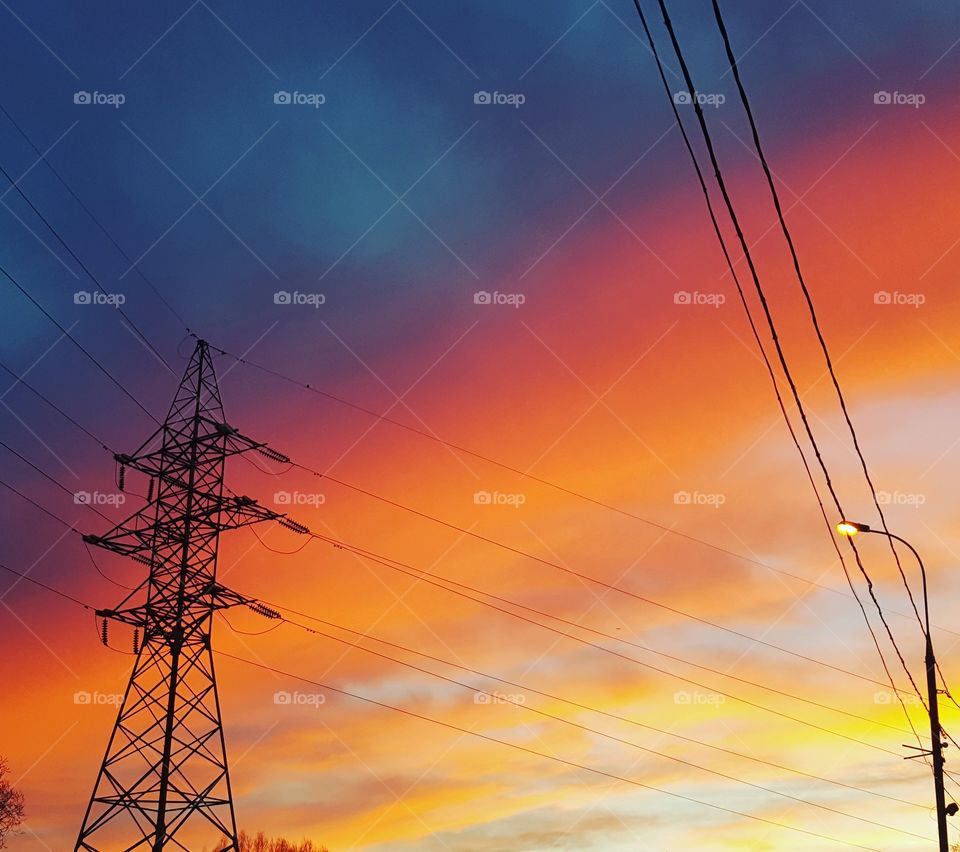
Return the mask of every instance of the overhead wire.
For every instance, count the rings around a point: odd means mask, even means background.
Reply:
[[[403,708],[277,668],[220,651],[214,651],[218,656],[229,659],[324,689],[357,700],[446,728],[461,734],[518,750],[577,769],[652,791],[662,793],[692,803],[748,819],[755,820],[780,828],[842,845],[879,852],[870,847],[800,828],[768,818],[741,812],[632,779],[562,758],[486,734],[434,718]]]
[[[161,302],[174,316],[186,330],[190,331],[186,321],[172,304],[143,272],[137,263],[133,261],[99,219],[74,190],[27,133],[6,108],[0,102],[0,111],[28,144],[37,156],[42,161],[80,207],[94,223],[118,252],[130,265],[154,293]]]
[[[224,652],[216,651],[218,655],[224,657],[305,682],[309,682],[318,687],[410,716],[475,737],[516,749],[546,759],[562,763],[571,767],[635,785],[654,792],[658,792],[746,818],[756,820],[788,830],[827,840],[854,848],[871,849],[873,848],[852,843],[766,818],[744,813],[711,803],[700,801],[684,795],[591,767],[569,761],[565,759],[464,728],[439,720],[344,690],[340,688],[318,682]],[[705,770],[711,773],[735,781],[840,815],[866,822],[884,829],[925,839],[920,835],[853,815],[830,807],[805,800],[731,776],[711,770]],[[23,580],[46,590],[87,610],[97,612],[94,607],[71,595],[0,563],[0,567]],[[602,736],[609,736],[572,722],[532,708],[528,708],[540,714]],[[632,744],[628,741],[622,740],[624,744],[631,745],[672,760],[680,759]],[[688,761],[679,760],[684,764],[693,767],[706,769]],[[461,683],[461,685],[475,691],[472,686]],[[411,665],[398,660],[392,660],[405,665]],[[428,672],[437,678],[443,676]]]
[[[715,692],[745,704],[817,729],[828,730],[812,723],[723,690],[712,687],[594,643],[577,636],[522,616],[456,590],[449,586],[459,586],[470,591],[569,625],[586,632],[639,648],[644,651],[722,677],[825,710],[896,731],[903,730],[889,724],[783,690],[688,660],[684,658],[590,628],[562,618],[448,579],[318,533],[309,533],[308,540],[315,539],[354,553],[406,574],[417,572],[418,579],[447,591],[571,639],[669,677]],[[0,440],[0,445],[15,455],[60,489],[72,494],[65,486]],[[0,479],[1,483],[82,537],[81,531]],[[87,507],[112,524],[112,520],[93,505],[83,503]],[[875,748],[879,747],[833,731],[829,732]],[[431,576],[440,582],[424,579]]]
[[[9,182],[10,186],[24,201],[69,254],[90,280],[97,292],[106,297],[114,294],[108,294],[102,287],[98,279],[61,235],[57,229],[51,222],[36,206],[24,191],[20,184],[20,180],[15,180],[0,163],[0,174]],[[137,324],[118,303],[114,306],[118,312],[127,322],[146,347],[170,370],[173,370],[164,356],[156,349]],[[36,152],[46,162],[42,154],[35,148]]]
[[[411,507],[295,461],[291,461],[291,466],[399,509],[428,520],[475,539],[497,547],[521,557],[638,600],[644,603],[759,645],[880,686],[890,685],[842,667],[778,645],[767,640],[739,631],[640,594],[617,584],[613,584],[574,569],[553,560],[547,559],[431,514]]]
[[[502,700],[519,709],[568,726],[600,738],[694,769],[811,807],[891,831],[926,840],[923,836],[834,808],[830,806],[797,796],[723,772],[690,761],[599,730],[508,697],[503,698],[497,694],[411,663],[287,619],[282,619],[282,623],[297,627],[311,634],[337,642],[467,690],[476,695],[483,695],[494,701]]]
[[[808,420],[807,414],[785,355],[764,289],[727,187],[689,68],[664,0],[657,0],[686,85],[713,169],[716,182],[745,259],[763,311],[780,366],[786,379],[806,433],[830,494],[841,518],[845,515],[820,449]],[[866,570],[854,542],[848,539],[858,567],[867,584],[868,591],[902,667],[918,696],[920,692],[877,599],[872,580]],[[893,679],[863,606],[858,597],[858,601],[892,688],[895,688]],[[832,525],[823,511],[830,536],[852,591],[856,592],[832,530]],[[906,705],[897,692],[898,699],[911,727],[913,727]],[[639,0],[633,0],[641,18],[646,21]]]
[[[920,626],[924,626],[894,543],[875,487],[868,468],[855,427],[852,421],[818,317],[812,297],[802,272],[796,247],[785,217],[779,194],[760,137],[758,126],[739,69],[739,64],[734,54],[730,38],[718,1],[712,0],[715,18],[722,38],[726,55],[750,128],[754,146],[770,191],[777,218],[789,250],[795,274],[801,289],[819,345],[822,353],[859,461],[904,585]]]
[[[63,336],[70,340],[84,355],[89,360],[145,414],[159,426],[160,420],[151,412],[85,347],[39,302],[31,294],[7,269],[0,265],[0,273],[45,316],[48,320],[56,326]]]
[[[57,589],[30,576],[26,573],[15,570],[0,562],[0,568],[16,576],[24,581],[44,589],[60,597],[91,611],[96,612],[96,608],[73,596]]]
[[[751,104],[742,79],[738,63],[718,0],[712,0],[714,14],[723,43],[728,62],[749,124],[755,150],[765,176],[779,224],[790,253],[794,271],[805,301],[811,321],[855,451],[898,571],[921,630],[925,632],[926,626],[921,617],[897,550],[895,542],[891,536],[886,517],[872,478],[833,363],[811,294],[802,271],[797,249],[785,216],[781,200],[767,159]],[[942,671],[937,661],[937,671],[948,695],[949,691]]]
[[[473,596],[467,592],[485,596],[504,604],[564,623],[586,632],[629,645],[636,643],[576,623],[500,596],[375,553],[340,540],[314,533],[314,537],[326,542],[335,548],[350,552],[364,559],[476,603],[615,657],[674,679],[727,697],[754,708],[894,756],[898,754],[885,748],[828,728],[667,670],[573,634]],[[782,692],[752,681],[712,669],[713,673],[746,683],[757,688],[794,698],[792,694]],[[636,646],[659,657],[671,658],[700,669],[708,668],[640,645]],[[863,720],[902,732],[907,732],[866,717],[859,717]],[[816,704],[811,700],[798,698],[806,703]],[[841,715],[850,715],[848,711],[838,710]],[[828,705],[823,705],[823,709],[836,710]]]
[[[824,783],[864,793],[926,810],[928,806],[807,772],[710,743],[651,725],[518,682],[441,658],[382,638],[368,632],[352,629],[273,601],[260,598],[260,602],[280,611],[321,624],[366,640],[374,642],[484,678],[589,712],[651,731],[660,735],[680,740],[728,755]],[[283,616],[283,622],[310,633],[319,633],[314,629]],[[347,643],[362,650],[369,650],[352,641]],[[344,642],[344,640],[319,632],[323,636]]]
[[[687,796],[574,762],[507,741],[391,705],[332,686],[318,682],[224,652],[217,651],[218,655],[282,675],[313,684],[336,693],[382,707],[478,738],[493,742],[572,767],[685,800],[792,831],[856,848],[872,849],[864,846],[755,815],[743,813],[712,803],[700,801]],[[535,708],[527,708],[537,714],[622,743],[712,774],[811,806],[905,835],[926,839],[921,835],[841,811],[831,807],[806,800],[729,775],[711,770],[693,763],[617,738]],[[75,597],[1,563],[0,567],[23,580],[46,590],[87,610],[96,612],[96,608]],[[473,686],[425,670],[418,669],[427,673],[478,692]],[[366,649],[362,649],[406,666],[412,665]]]

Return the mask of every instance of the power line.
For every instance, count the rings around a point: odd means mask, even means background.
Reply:
[[[763,170],[771,195],[778,221],[790,252],[795,274],[804,297],[815,333],[821,350],[863,473],[897,567],[918,623],[923,631],[924,625],[900,559],[894,540],[890,535],[890,531],[855,428],[851,418],[817,314],[812,298],[801,269],[796,247],[786,220],[779,194],[768,163],[748,96],[739,71],[739,65],[734,54],[726,25],[717,0],[713,0],[712,5],[727,57],[750,127],[756,154]],[[946,681],[938,661],[937,670],[946,690]]]
[[[403,504],[297,462],[290,461],[288,470],[295,467],[392,506],[519,555],[559,570],[570,571],[566,567],[509,545]],[[692,619],[764,646],[817,664],[880,686],[888,685],[874,679],[808,656],[726,627],[647,598],[643,597],[643,601],[657,607],[664,608],[675,614]],[[1,367],[99,445],[103,449],[114,455],[114,450],[39,391],[24,380],[18,378],[14,372],[1,362]],[[255,533],[264,547],[281,555],[291,555],[302,550],[305,544],[293,551],[279,551],[268,545],[254,528]],[[254,465],[253,460],[248,459],[260,472],[271,473]],[[577,577],[586,578],[586,575],[576,573]]]
[[[211,344],[212,350],[241,364],[252,368],[285,382],[362,413],[376,420],[428,439],[450,449],[472,457],[537,483],[624,516],[641,522],[666,533],[709,548],[740,560],[773,570],[777,570],[759,560],[676,529],[563,485],[551,481],[453,442],[445,440],[431,433],[400,421],[291,377],[279,371]],[[801,580],[806,578],[794,577]]]
[[[63,592],[32,577],[25,573],[17,571],[0,562],[0,568],[16,576],[22,580],[35,585],[78,605],[87,610],[96,611],[95,607],[92,606],[67,593]]]
[[[229,659],[324,689],[376,706],[452,730],[458,733],[517,750],[573,768],[652,791],[665,794],[697,805],[722,811],[736,816],[758,821],[772,826],[850,847],[881,852],[872,848],[793,826],[767,818],[738,811],[681,794],[568,760],[446,722],[314,680],[224,652],[218,650],[217,655]]]
[[[822,331],[813,301],[802,272],[795,244],[785,218],[779,195],[763,148],[751,105],[740,74],[739,65],[734,54],[728,32],[717,0],[712,0],[715,17],[723,42],[729,66],[732,72],[750,127],[755,149],[770,191],[779,224],[789,249],[794,270],[806,303],[815,333],[821,350],[860,464],[896,563],[918,622],[923,627],[919,612],[893,541],[889,536],[889,529],[854,426]]]
[[[14,180],[0,163],[0,173],[9,182],[11,186],[49,230],[93,283],[96,290],[105,296],[109,295],[103,289],[99,281],[53,225],[33,203],[20,186],[19,182]],[[167,368],[172,369],[164,357],[153,345],[140,329],[119,304],[115,307],[119,313],[130,325],[144,344]]]
[[[713,692],[800,724],[894,755],[892,751],[824,727],[675,673],[537,621],[451,588],[457,586],[500,602],[602,637],[636,647],[647,652],[790,699],[896,731],[902,731],[894,726],[835,707],[678,657],[562,618],[397,561],[318,533],[309,533],[311,537],[375,562],[449,592],[505,614],[658,673]],[[1,483],[78,534],[84,534],[11,486],[0,479]],[[0,440],[0,446],[4,446],[58,487],[70,493],[68,489]],[[110,519],[93,506],[88,507],[112,523]]]
[[[164,297],[162,293],[146,276],[139,267],[128,255],[87,205],[83,201],[35,144],[31,138],[5,107],[0,102],[0,111],[27,142],[36,154],[45,164],[50,171],[64,187],[71,196],[122,256],[150,288],[162,303],[175,317],[188,332],[190,331],[185,320],[171,303]]]
[[[653,653],[666,659],[670,659],[708,672],[717,675],[741,682],[770,692],[815,706],[822,709],[826,709],[839,714],[845,715],[895,730],[899,729],[889,725],[834,707],[781,690],[763,685],[741,677],[706,666],[701,665],[677,656],[651,648],[647,646],[621,639],[617,637],[587,628],[572,622],[566,622],[577,629],[589,631],[615,641],[622,641],[626,644],[632,645],[650,653]],[[68,488],[4,442],[0,441],[0,446],[2,446],[12,453],[57,487],[67,493],[72,495],[72,492]],[[673,673],[647,664],[628,656],[617,654],[617,655],[658,672],[683,680],[706,689],[711,688],[695,681],[676,675]],[[337,546],[341,546],[349,548],[360,555],[362,553],[373,553],[359,548],[354,548],[344,542],[314,533],[310,536]],[[772,712],[778,712],[764,706],[755,704],[732,694],[723,692],[722,690],[714,690],[721,694],[727,695],[735,700],[743,701],[748,704]],[[566,636],[583,641],[563,631],[557,631],[553,628],[524,618],[543,628],[552,630]],[[28,498],[16,489],[12,489],[31,503],[56,518],[56,516],[51,513],[34,501]],[[98,509],[87,504],[90,508],[107,521],[113,523],[110,519]],[[538,614],[544,617],[553,618],[561,622],[565,622],[564,619],[545,613],[534,611]],[[469,587],[465,587],[476,593],[495,598],[497,597],[488,593]],[[510,605],[523,608],[530,609],[514,602],[504,599],[499,599]],[[610,653],[616,653],[594,643],[585,643]],[[80,533],[71,525],[67,524],[62,519],[57,518],[60,522],[64,524],[74,531]],[[486,602],[471,598],[470,599],[482,604],[489,605]],[[454,582],[432,574],[444,582]],[[384,558],[375,554],[371,554],[379,560]],[[454,591],[445,586],[439,586],[449,591]],[[810,724],[801,720],[797,720],[804,724]],[[420,572],[420,569],[414,568],[412,570]],[[515,616],[515,613],[507,613]],[[388,564],[386,561],[381,564]],[[394,567],[392,564],[387,567]],[[792,719],[795,717],[787,716]]]
[[[75,497],[76,492],[72,491],[29,459],[0,439],[0,447],[2,447],[15,456],[56,487],[72,497]],[[102,518],[112,524],[113,520],[88,502],[82,503]]]
[[[15,379],[15,383],[10,389],[18,385],[24,386],[78,429],[90,438],[104,450],[112,454],[114,450],[55,403],[47,396],[38,390],[6,365],[0,361],[0,367]]]
[[[314,537],[326,542],[335,548],[348,551],[362,558],[502,613],[600,651],[672,678],[730,698],[744,704],[819,731],[898,757],[896,752],[791,715],[764,705],[660,668],[620,652],[490,603],[459,590],[464,589],[514,607],[567,624],[584,631],[626,644],[634,643],[535,609],[525,605],[389,558],[336,539],[312,533]],[[732,675],[710,670],[720,675],[743,682],[760,689],[774,692],[778,690]],[[641,646],[637,646],[650,653],[670,658],[666,654]],[[892,727],[865,717],[858,718],[883,727]],[[707,668],[678,658],[672,658],[698,668]],[[834,710],[845,715],[851,715],[844,711],[824,705],[825,709]],[[786,693],[779,693],[788,697],[797,698]],[[798,699],[810,704],[815,702]]]
[[[601,731],[566,718],[525,704],[516,700],[504,699],[496,694],[455,679],[337,637],[284,618],[283,622],[299,628],[311,634],[332,640],[432,677],[465,689],[476,695],[484,695],[493,700],[503,700],[515,707],[625,746],[731,781],[805,805],[862,822],[877,827],[926,840],[925,837],[805,799],[719,771],[698,764]]]
[[[88,359],[142,411],[157,425],[161,422],[108,370],[57,320],[27,291],[15,277],[2,266],[0,266],[0,273],[5,277],[52,323],[57,327],[64,337],[68,338]]]
[[[885,829],[926,840],[923,836],[841,811],[837,809],[807,800],[730,775],[712,770],[689,761],[644,747],[621,738],[610,735],[589,727],[538,709],[514,703],[514,705],[535,713],[544,717],[572,726],[590,733],[682,764],[689,767],[699,769],[726,779],[741,783],[759,790],[787,798],[797,802]],[[384,644],[390,645],[420,656],[429,658],[441,663],[508,684],[551,698],[608,716],[662,733],[670,733],[621,717],[564,699],[538,690],[491,675],[430,656],[374,637],[331,624],[338,629],[375,640]],[[283,622],[320,636],[349,645],[374,655],[468,689],[475,693],[480,693],[496,699],[497,696],[484,690],[479,690],[470,685],[383,654],[332,635],[321,632],[288,619],[283,619]],[[824,778],[770,762],[759,760],[764,764],[828,783],[884,798],[914,807],[923,808],[924,806],[905,800]],[[1,568],[23,580],[44,589],[84,608],[95,612],[96,608],[79,599],[14,569],[0,562]],[[410,715],[408,711],[368,699],[325,684],[314,683],[318,686],[351,697]],[[722,810],[752,819],[756,819],[788,829],[798,831],[825,839],[834,839],[823,835],[819,835],[779,823],[773,823],[769,820],[735,812],[709,803],[702,803],[709,807],[718,807]],[[707,744],[700,741],[671,733],[672,736],[677,736],[682,739],[748,759],[757,761],[758,759]],[[446,727],[455,729],[490,740],[493,739],[482,734],[476,734],[465,729],[458,729],[447,723],[417,714],[412,714],[422,719]],[[526,751],[551,760],[558,760],[572,766],[573,764],[560,758],[520,747]],[[220,655],[263,668],[269,667],[221,652],[216,652]],[[680,795],[665,790],[641,784],[639,785],[656,792],[663,792],[669,795]],[[272,669],[276,673],[306,681],[307,679],[298,676]],[[595,770],[589,767],[576,765],[585,770],[615,777],[599,770]],[[504,741],[495,740],[506,746],[517,748],[514,744]],[[319,622],[330,624],[312,616],[302,614],[303,616]],[[622,777],[620,780],[630,783],[640,783]],[[847,845],[853,845],[857,848],[869,848],[849,844],[836,840]],[[227,622],[232,631],[236,629]],[[246,635],[263,635],[261,633]],[[291,613],[296,611],[288,609]]]
[[[787,381],[806,433],[824,477],[825,482],[840,517],[845,515],[820,449],[812,430],[795,382],[785,356],[762,284],[724,179],[705,117],[696,94],[697,90],[693,82],[687,62],[673,26],[665,0],[658,0],[665,24],[690,94],[695,113],[714,171],[714,175],[739,242],[764,313],[781,368]],[[875,605],[888,637],[911,684],[919,696],[919,690],[876,597],[872,581],[863,564],[853,539],[848,539],[858,567],[867,584],[869,594]],[[851,590],[856,594],[844,560],[829,522],[824,512],[831,540],[839,556]],[[894,682],[873,631],[870,627],[885,672],[894,688]],[[896,693],[911,727],[913,727],[902,698]],[[865,617],[867,611],[859,603]]]
[[[419,579],[444,590],[506,614],[659,673],[717,693],[754,707],[783,717],[889,753],[895,753],[789,715],[733,694],[701,683],[581,638],[575,635],[524,617],[453,589],[443,583],[459,586],[469,591],[568,625],[574,628],[635,647],[649,653],[803,703],[899,732],[906,732],[899,728],[855,713],[769,686],[628,640],[568,620],[457,582],[321,534],[310,532],[310,538],[322,541]],[[66,487],[1,440],[0,445],[15,455],[60,489],[72,494]],[[82,532],[1,479],[0,483],[83,537]],[[114,522],[94,506],[84,504],[110,523]],[[432,582],[419,575],[432,577],[441,582]]]
[[[617,512],[628,515],[649,524],[657,527],[669,533],[680,536],[689,540],[694,541],[740,559],[743,559],[760,565],[774,571],[809,583],[813,582],[806,579],[781,570],[755,559],[689,535],[685,533],[638,516],[594,498],[589,497],[573,490],[562,487],[535,476],[529,473],[498,462],[490,458],[448,442],[440,441],[442,443],[458,451],[463,452],[504,468],[519,475],[529,478],[533,480],[602,506]],[[2,112],[39,157],[43,161],[58,180],[108,239],[122,256],[126,259],[137,272],[141,278],[184,327],[188,333],[192,334],[191,330],[182,316],[162,294],[158,288],[152,283],[140,269],[138,265],[132,262],[127,254],[111,234],[108,230],[60,174],[47,159],[25,131],[6,109],[0,103],[0,112]],[[0,171],[7,179],[11,184],[11,188],[16,189],[19,195],[24,199],[34,212],[54,235],[93,282],[101,293],[104,292],[98,280],[88,268],[51,223],[33,203],[22,190],[18,182],[14,181],[6,171],[0,165]],[[332,395],[323,393],[324,396],[349,405],[354,408],[376,417],[381,420],[391,423],[435,440],[439,439],[427,432],[419,430],[388,418],[380,416],[368,409],[348,403],[346,401]],[[884,524],[884,529],[886,530],[886,523],[875,492],[867,470],[865,461],[860,453],[856,435],[853,431],[853,427],[847,414],[846,407],[841,394],[841,405],[844,409],[844,413],[853,435],[855,445],[857,445],[857,451],[863,465],[866,476],[874,495],[874,499]],[[310,390],[322,393],[313,388],[309,385],[300,383],[286,377],[275,371],[270,370],[245,358],[241,358],[218,348],[214,347],[220,353],[234,358],[240,362],[268,372],[278,377],[286,379]],[[150,342],[149,340],[136,324],[121,308],[120,313],[130,324],[137,332],[142,340],[155,355],[169,368],[169,364],[166,360]],[[818,336],[823,347],[838,394],[840,394],[840,390],[835,377],[829,355],[826,351],[823,339],[818,327]],[[750,318],[750,324],[766,363],[769,371],[770,369],[770,364],[765,352],[760,341],[754,324],[752,318]],[[891,545],[899,570],[906,585],[906,578],[899,561],[900,560],[891,541]],[[799,444],[787,417],[787,424],[791,434],[799,450]],[[809,303],[811,312],[813,312],[813,306],[806,288],[801,279],[805,294]],[[744,299],[743,293],[738,280],[734,272],[734,279],[737,283],[737,288],[740,294],[741,299]],[[786,413],[778,390],[777,397],[786,418]],[[719,16],[719,9],[714,2],[714,6],[722,29],[723,28],[722,21]],[[908,585],[907,590],[916,613],[916,606],[914,602]],[[751,113],[750,117],[751,123],[754,130],[754,135],[756,139],[756,131]],[[717,228],[717,224],[711,208],[711,218],[713,219],[715,228]],[[792,240],[787,232],[786,236],[791,245],[791,250],[793,250]],[[14,282],[25,295],[29,295],[16,282]],[[739,74],[734,67],[734,72],[739,84]],[[776,195],[776,190],[771,178],[771,188]],[[727,257],[728,263],[731,262],[724,246],[724,253]],[[741,94],[745,98],[745,92],[740,84]],[[826,587],[821,587],[836,593],[837,590]],[[767,168],[761,150],[761,159],[764,163],[765,169]],[[139,407],[144,408],[135,398],[134,400]],[[749,114],[749,105],[745,100],[745,105]],[[683,132],[683,127],[679,120],[679,115],[677,115],[678,121]],[[28,296],[34,304],[40,307],[32,298]],[[9,278],[9,274],[4,270],[0,269]],[[817,321],[814,313],[813,318],[816,326]],[[795,264],[798,264],[795,253],[794,254]],[[44,311],[48,318],[52,319],[52,317]],[[777,200],[777,208],[780,209],[779,201]],[[804,466],[807,467],[806,461],[804,457]],[[157,423],[156,418],[150,415]],[[745,300],[743,305],[747,308]],[[771,371],[771,378],[773,378],[772,369]],[[727,44],[729,53],[729,41]],[[785,222],[783,222],[784,228],[786,228]],[[809,468],[806,468],[809,476]],[[814,583],[814,585],[820,586],[820,584]],[[758,147],[760,141],[757,139]],[[803,457],[802,449],[801,451],[801,457]],[[733,272],[732,265],[731,266],[731,272]],[[634,1],[638,4],[638,0]],[[799,267],[797,271],[799,275]],[[686,138],[685,130],[684,137]],[[89,353],[86,353],[90,358]],[[769,170],[768,175],[769,180]]]
[[[871,848],[848,842],[757,816],[739,812],[714,804],[700,801],[674,792],[658,788],[587,766],[573,763],[564,759],[501,740],[416,713],[362,696],[296,675],[226,653],[217,651],[219,655],[285,676],[293,678],[343,695],[388,709],[438,725],[512,748],[519,749],[533,755],[565,764],[572,767],[635,785],[655,792],[659,792],[749,819],[753,819],[788,830],[794,831],[856,848],[867,849]],[[690,762],[654,750],[648,749],[626,740],[608,735],[596,730],[535,708],[528,707],[524,708],[543,716],[573,726],[577,728],[665,758],[679,762],[689,767],[703,770],[715,775],[793,800],[798,802],[843,816],[854,819],[888,830],[893,831],[906,835],[926,839],[920,835],[857,816],[817,803],[801,799],[779,791],[749,782],[739,778],[714,771]],[[59,590],[22,572],[10,568],[4,564],[0,563],[1,568],[23,580],[46,590],[82,607],[87,610],[96,611],[94,607],[73,596]],[[430,675],[461,686],[475,692],[479,692],[492,697],[497,697],[483,690],[477,690],[472,686],[415,666],[369,649],[347,642],[351,646],[402,665],[413,668]],[[310,632],[341,642],[347,641],[331,635],[321,633],[303,625],[284,619],[285,622]],[[843,784],[839,786],[848,787],[872,794],[873,792]],[[894,799],[902,803],[918,807],[924,807],[907,801]],[[479,675],[491,677],[480,672],[473,672]],[[460,668],[464,668],[451,663],[446,664]],[[874,794],[888,798],[894,798],[881,794]],[[838,783],[818,778],[829,783]],[[819,776],[809,776],[815,778]],[[539,693],[544,695],[548,693]]]
[[[296,462],[291,462],[291,466],[301,469],[314,475],[417,516],[441,525],[465,535],[492,545],[521,557],[569,574],[583,580],[636,599],[647,604],[762,646],[880,686],[888,685],[872,678],[830,663],[783,647],[762,639],[725,626],[632,591],[616,584],[611,584],[556,562],[539,556],[417,509]]]
[[[389,647],[519,689],[621,722],[629,724],[725,754],[811,779],[918,808],[928,810],[928,806],[820,776],[680,734],[650,725],[517,682],[440,658],[379,637],[364,631],[358,631],[265,599],[260,599],[262,603],[277,609]],[[322,633],[285,617],[281,621],[303,630],[343,642],[364,651],[370,650],[357,644]]]
[[[379,413],[369,408],[294,378],[280,371],[211,344],[212,350],[242,365],[259,371],[284,382],[366,415],[376,420],[419,436],[560,492],[645,524],[673,536],[698,544],[747,563],[752,564],[835,595],[847,598],[856,597],[855,588],[852,595],[846,592],[774,566],[757,558],[736,551],[642,516],[618,506],[533,474],[479,452],[439,437],[434,434]],[[960,633],[938,625],[937,629],[956,635]],[[895,610],[886,610],[891,614],[906,617],[903,613]],[[342,481],[337,483],[358,491],[354,486]],[[417,512],[405,506],[398,506],[404,510]],[[377,495],[369,494],[377,499],[388,500]],[[326,478],[337,481],[327,474],[323,473]],[[258,468],[265,473],[276,473]]]

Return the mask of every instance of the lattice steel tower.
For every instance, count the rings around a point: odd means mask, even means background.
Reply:
[[[102,618],[131,625],[142,637],[131,674],[74,850],[119,850],[212,849],[237,850],[237,831],[211,641],[212,614],[220,608],[252,603],[215,582],[220,531],[273,519],[300,533],[307,529],[280,514],[225,489],[223,477],[226,457],[255,450],[281,462],[287,458],[244,436],[226,424],[209,347],[199,340],[165,421],[133,455],[117,454],[121,489],[128,468],[149,476],[147,504],[103,536],[85,536],[85,540],[149,566],[148,576],[114,609],[97,611]]]

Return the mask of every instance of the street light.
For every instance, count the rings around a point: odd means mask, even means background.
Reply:
[[[868,525],[844,520],[837,524],[836,527],[837,531],[842,535],[848,537],[852,537],[861,532],[870,532],[871,530]]]
[[[902,543],[911,551],[919,564],[922,581],[924,612],[925,659],[931,736],[931,754],[933,761],[939,841],[940,852],[948,852],[948,842],[946,817],[957,812],[957,806],[952,803],[949,809],[945,805],[942,732],[939,721],[938,696],[936,677],[936,660],[934,654],[930,628],[929,605],[925,567],[917,550],[907,541],[899,536],[884,530],[874,530],[867,524],[851,521],[845,519],[836,525],[837,532],[849,539],[860,533],[874,533]]]

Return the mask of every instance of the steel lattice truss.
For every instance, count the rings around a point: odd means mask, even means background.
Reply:
[[[237,832],[211,643],[212,620],[215,610],[253,602],[217,584],[215,575],[220,532],[272,519],[300,533],[307,529],[251,499],[226,493],[223,477],[226,457],[253,450],[280,461],[286,458],[244,436],[226,424],[212,360],[206,343],[199,340],[165,421],[134,454],[116,456],[119,465],[146,474],[152,481],[149,503],[105,534],[85,536],[86,541],[149,565],[148,577],[115,608],[97,614],[138,628],[143,638],[76,845],[75,850],[154,850],[195,848],[196,836],[205,836],[207,847],[237,851]]]

